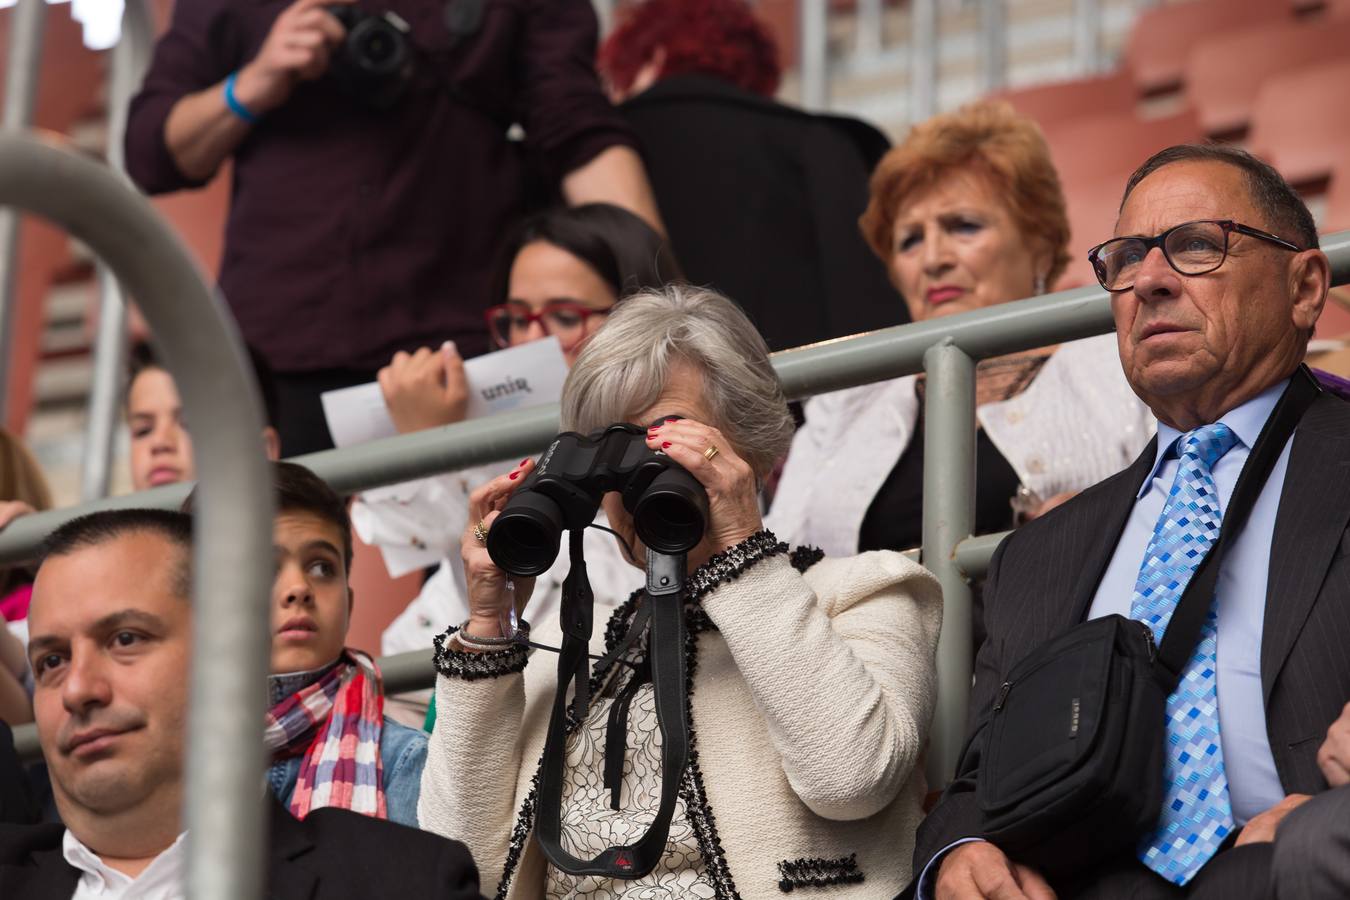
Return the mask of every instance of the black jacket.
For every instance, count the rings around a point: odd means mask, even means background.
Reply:
[[[0,823],[28,824],[37,821],[37,813],[30,784],[15,752],[11,730],[5,722],[0,721]]]
[[[441,900],[480,900],[476,867],[464,845],[423,831],[341,810],[320,809],[298,822],[279,803],[269,802],[270,832],[267,847],[267,897],[273,900],[368,900],[385,897],[434,898]],[[62,849],[63,825],[16,826],[0,824],[0,896],[7,900],[70,900],[78,883],[79,872],[65,861]]]
[[[641,141],[647,169],[677,260],[691,283],[711,285],[742,305],[774,351],[909,321],[905,305],[860,234],[857,221],[867,204],[869,173],[890,145],[882,133],[858,120],[807,113],[706,76],[684,75],[665,79],[618,107]]]

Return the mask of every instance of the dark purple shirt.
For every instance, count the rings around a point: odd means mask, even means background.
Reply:
[[[409,23],[422,60],[409,93],[393,111],[372,112],[359,105],[330,78],[300,84],[286,104],[268,114],[234,153],[234,185],[219,283],[246,337],[278,372],[380,367],[398,350],[454,339],[467,356],[487,349],[483,310],[500,238],[525,204],[527,175],[554,189],[559,179],[613,145],[636,146],[630,131],[602,94],[593,68],[597,23],[590,0],[485,0],[480,30],[455,45],[444,22],[445,0],[361,0],[361,9],[394,11]],[[220,82],[255,56],[287,0],[178,0],[170,28],[159,42],[141,92],[132,102],[126,140],[127,167],[134,181],[151,194],[202,186],[179,171],[164,142],[165,120],[180,98]],[[524,142],[508,141],[506,131],[513,121],[525,130]]]

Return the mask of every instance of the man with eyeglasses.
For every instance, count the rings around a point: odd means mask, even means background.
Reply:
[[[1272,167],[1242,151],[1228,147],[1185,145],[1161,151],[1138,168],[1126,186],[1114,237],[1089,252],[1098,280],[1110,293],[1125,377],[1159,420],[1157,437],[1132,466],[1012,534],[994,554],[984,595],[987,640],[979,652],[971,705],[974,734],[953,782],[919,831],[914,862],[916,896],[942,900],[1080,898],[1278,898],[1323,896],[1296,875],[1318,858],[1346,867],[1334,854],[1350,823],[1334,819],[1335,804],[1309,804],[1325,827],[1301,827],[1298,849],[1281,842],[1280,822],[1312,795],[1336,796],[1350,788],[1332,788],[1317,755],[1350,694],[1350,502],[1350,404],[1303,386],[1315,395],[1255,496],[1246,524],[1221,558],[1214,601],[1177,689],[1168,699],[1161,812],[1156,825],[1106,863],[1076,874],[1049,877],[981,836],[977,789],[987,735],[980,732],[1011,669],[1040,645],[1087,620],[1114,614],[1146,622],[1159,640],[1196,566],[1216,540],[1239,474],[1287,386],[1312,381],[1300,365],[1330,285],[1330,269],[1306,206]]]

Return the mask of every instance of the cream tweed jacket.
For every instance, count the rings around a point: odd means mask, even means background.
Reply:
[[[935,654],[942,614],[940,587],[929,572],[896,552],[871,552],[842,559],[823,559],[801,574],[784,553],[763,558],[701,598],[702,610],[713,625],[694,639],[691,736],[698,753],[692,780],[701,787],[687,808],[719,897],[752,899],[784,896],[779,862],[842,862],[863,880],[808,889],[811,896],[890,899],[908,884],[913,843],[926,787],[920,763],[936,702]],[[437,686],[438,718],[430,742],[419,804],[420,827],[467,843],[477,861],[485,887],[496,884],[498,897],[529,900],[544,896],[545,860],[532,834],[533,789],[556,681],[556,656],[537,652],[520,671],[480,672],[471,680],[449,675],[442,660]],[[561,638],[556,622],[539,622],[531,639],[555,646]],[[604,653],[605,612],[597,608],[591,653]]]

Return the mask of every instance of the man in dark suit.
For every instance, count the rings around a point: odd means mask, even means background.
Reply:
[[[1112,293],[1121,360],[1128,381],[1159,419],[1159,435],[1132,466],[1014,533],[994,554],[984,595],[987,638],[977,657],[971,723],[984,719],[1010,668],[1040,645],[1086,619],[1116,613],[1165,625],[1192,571],[1161,551],[1168,534],[1212,541],[1219,524],[1180,514],[1174,496],[1217,496],[1221,515],[1257,436],[1302,359],[1329,287],[1329,267],[1305,205],[1272,168],[1236,149],[1188,146],[1161,151],[1142,166],[1128,182],[1114,239],[1096,250],[1098,277]],[[1106,866],[1055,884],[981,837],[975,792],[983,741],[976,735],[940,803],[920,828],[914,860],[917,895],[945,900],[1071,897],[1276,897],[1271,862],[1285,815],[1329,786],[1316,755],[1350,688],[1350,404],[1322,394],[1305,413],[1257,498],[1244,530],[1221,562],[1214,611],[1168,710],[1167,793],[1157,830]],[[1201,773],[1186,745],[1208,747]],[[1157,577],[1160,558],[1178,567]]]
[[[184,787],[184,747],[191,623],[190,580],[191,519],[184,514],[149,510],[117,510],[85,516],[61,527],[49,537],[31,608],[29,656],[36,682],[34,707],[40,742],[50,769],[54,795],[64,826],[0,826],[0,895],[7,900],[64,900],[124,896],[172,898],[183,897],[184,834],[180,818]],[[271,805],[266,856],[268,895],[278,900],[399,896],[479,898],[477,872],[464,846],[417,830],[340,810],[323,809],[297,822],[258,783],[258,799]]]

